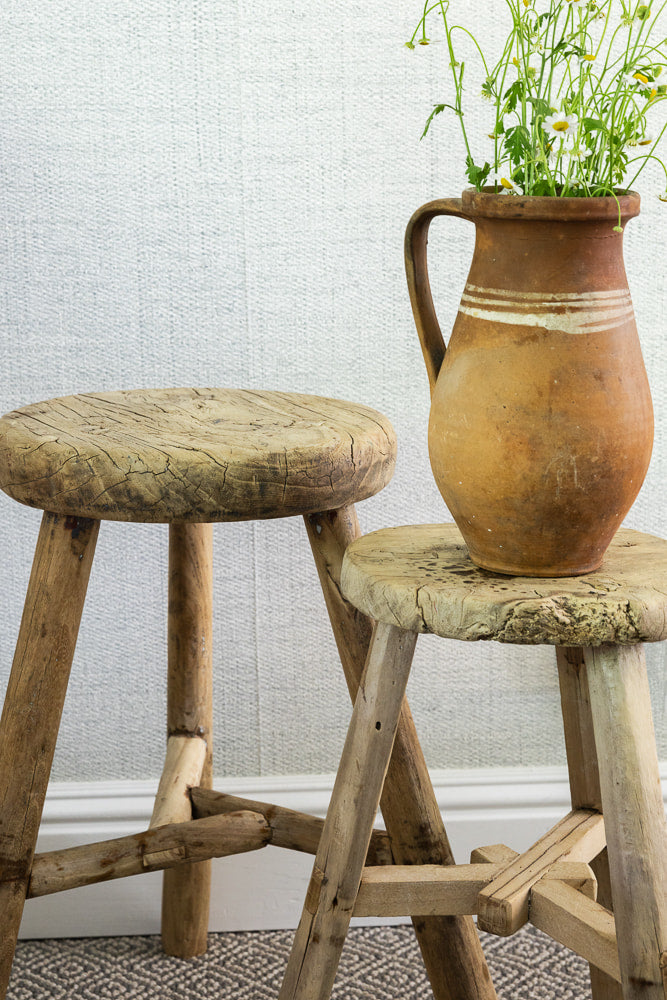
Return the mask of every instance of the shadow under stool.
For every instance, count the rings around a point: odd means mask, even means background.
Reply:
[[[421,918],[476,919],[481,930],[507,937],[529,922],[590,962],[593,998],[602,1000],[665,1000],[667,953],[667,842],[663,803],[642,643],[667,639],[667,541],[626,529],[619,530],[598,572],[567,579],[513,578],[478,569],[470,560],[460,534],[453,525],[424,525],[376,531],[351,543],[344,556],[340,586],[345,597],[376,624],[300,922],[280,997],[284,1000],[324,1000],[330,996],[350,917],[417,915]],[[368,864],[366,851],[379,803],[384,809],[387,784],[401,761],[392,745],[404,711],[403,697],[419,632],[455,639],[556,646],[572,810],[522,855],[502,844],[474,849],[470,864]],[[473,1000],[483,995],[462,982],[446,984],[429,970],[435,997]],[[425,811],[412,827],[426,830],[439,819]]]
[[[0,418],[0,486],[11,498],[44,511],[0,727],[0,997],[5,996],[25,898],[164,868],[163,945],[169,953],[191,958],[206,949],[211,858],[274,845],[315,853],[323,821],[304,814],[211,791],[211,715],[212,523],[303,515],[351,690],[356,691],[371,632],[370,622],[339,596],[339,573],[345,547],[360,534],[353,504],[377,493],[391,478],[395,462],[395,436],[388,420],[369,407],[315,396],[274,392],[187,388],[74,395],[31,405]],[[169,524],[168,690],[166,759],[149,830],[129,837],[35,856],[35,846],[100,520]],[[388,857],[387,834],[375,835],[369,856],[375,863]]]

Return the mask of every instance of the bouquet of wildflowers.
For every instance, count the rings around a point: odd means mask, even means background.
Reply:
[[[425,136],[435,116],[447,111],[456,114],[467,150],[466,175],[474,188],[529,195],[574,196],[612,195],[630,187],[649,160],[657,161],[667,176],[667,170],[655,151],[667,127],[660,105],[667,99],[667,39],[653,40],[667,4],[665,0],[504,0],[511,14],[511,27],[497,63],[489,63],[473,34],[464,26],[450,23],[450,0],[426,0],[420,21],[407,47],[429,44],[428,27],[433,19],[441,21],[453,83],[453,99],[435,106],[423,130]],[[456,49],[466,36],[483,66],[482,97],[491,103],[494,111],[486,154],[472,156],[463,103],[466,64]],[[667,190],[658,196],[667,202]]]

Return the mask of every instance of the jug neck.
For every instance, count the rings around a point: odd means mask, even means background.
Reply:
[[[476,226],[475,250],[468,281],[475,286],[530,292],[548,292],[606,291],[628,288],[623,258],[623,230],[628,220],[639,214],[640,196],[633,192],[614,197],[587,198],[528,197],[471,191],[463,192],[462,204],[464,213]]]

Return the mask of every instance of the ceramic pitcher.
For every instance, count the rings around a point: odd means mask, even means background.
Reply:
[[[639,196],[631,192],[618,197],[568,198],[505,195],[468,190],[461,199],[443,199],[426,204],[413,215],[406,232],[406,267],[413,312],[428,372],[432,397],[428,436],[430,460],[435,480],[477,566],[511,575],[560,576],[582,574],[596,569],[643,483],[649,463],[653,437],[652,405],[623,259],[623,228],[639,211]],[[436,317],[428,279],[426,246],[430,221],[441,214],[473,222],[477,231],[472,263],[449,342],[446,346]]]

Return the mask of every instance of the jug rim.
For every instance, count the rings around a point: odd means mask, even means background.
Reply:
[[[478,191],[472,187],[463,191],[462,206],[464,214],[477,217],[512,219],[535,219],[559,221],[575,221],[618,220],[619,214],[623,220],[638,216],[640,209],[640,195],[634,191],[618,191],[615,196],[571,197],[505,194],[487,190]]]

